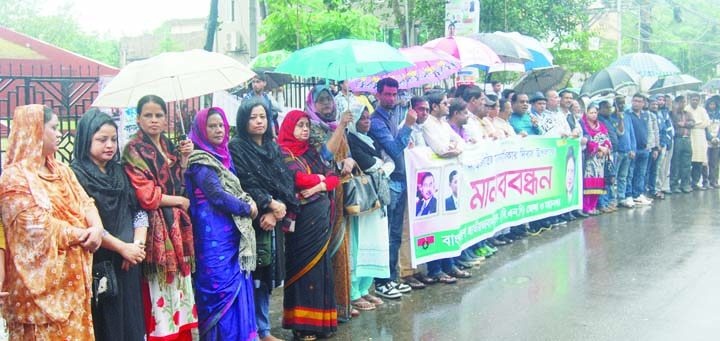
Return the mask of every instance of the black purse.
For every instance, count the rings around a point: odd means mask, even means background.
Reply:
[[[101,304],[103,300],[113,297],[118,296],[118,285],[115,270],[111,261],[103,261],[92,266],[92,275],[93,279],[92,284],[92,288],[93,298],[96,305]]]
[[[351,175],[351,177],[343,183],[343,203],[346,215],[361,215],[370,213],[381,207],[380,201],[377,194],[373,180],[370,176],[365,174],[357,167],[359,175]]]
[[[373,181],[378,198],[380,202],[381,206],[385,206],[389,205],[391,200],[390,187],[390,182],[388,177],[378,171],[370,174]]]

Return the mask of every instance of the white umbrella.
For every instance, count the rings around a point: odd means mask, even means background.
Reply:
[[[182,52],[167,52],[145,60],[134,62],[123,68],[120,72],[101,92],[91,106],[98,107],[133,107],[141,97],[151,94],[159,96],[169,102],[182,100],[199,96],[234,87],[252,78],[256,74],[245,65],[226,55],[200,50],[193,50]]]

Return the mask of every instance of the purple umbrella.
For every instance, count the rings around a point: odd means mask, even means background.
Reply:
[[[386,73],[363,77],[350,80],[348,86],[355,91],[363,91],[374,92],[376,89],[376,84],[380,79],[388,77],[396,79],[399,83],[401,89],[407,89],[421,86],[428,83],[440,82],[449,77],[461,69],[461,62],[456,58],[440,50],[418,46],[406,48],[400,48],[399,52],[415,65],[413,66]]]

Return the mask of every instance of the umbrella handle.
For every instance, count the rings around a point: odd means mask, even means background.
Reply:
[[[181,101],[175,101],[176,110],[176,114],[179,114],[179,119],[181,127],[181,135],[176,139],[180,140],[184,140],[187,139],[187,136],[184,124],[184,121],[181,107],[179,103]]]

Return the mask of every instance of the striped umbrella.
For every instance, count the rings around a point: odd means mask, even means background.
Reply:
[[[415,46],[407,48],[400,48],[398,51],[415,65],[409,67],[390,72],[357,78],[349,81],[349,87],[355,91],[363,91],[374,92],[378,81],[383,78],[388,77],[396,79],[399,83],[400,89],[408,89],[421,86],[425,84],[443,81],[461,69],[461,62],[456,58],[442,51],[419,46]]]
[[[643,77],[659,77],[672,75],[681,73],[680,69],[667,59],[659,55],[648,53],[631,53],[622,56],[612,63],[610,66],[627,66],[634,70]]]

